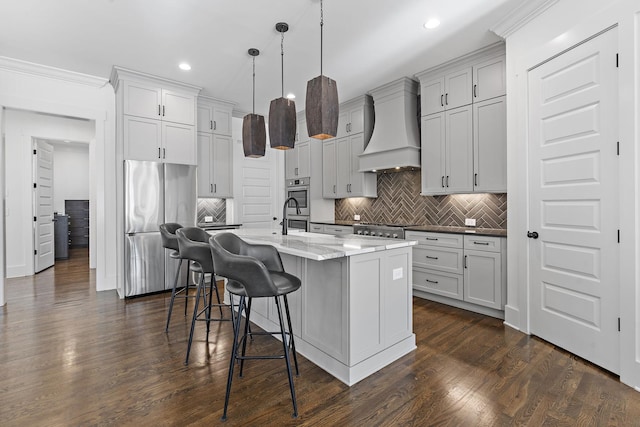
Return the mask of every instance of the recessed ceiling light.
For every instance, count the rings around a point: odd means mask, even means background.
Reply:
[[[425,22],[424,27],[427,29],[432,29],[436,28],[440,25],[440,21],[436,18],[431,18]]]
[[[295,99],[295,94],[291,93],[290,93],[286,95],[286,98],[289,99]]]
[[[180,63],[179,66],[180,69],[184,71],[188,71],[191,70],[191,66],[187,63]]]

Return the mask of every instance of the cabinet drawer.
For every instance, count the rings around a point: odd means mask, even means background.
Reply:
[[[446,273],[423,269],[413,269],[413,288],[419,290],[460,300],[463,300],[463,276],[461,275]]]
[[[463,274],[463,253],[462,249],[455,249],[421,246],[417,246],[413,248],[413,267],[424,267],[457,274]]]
[[[498,237],[484,236],[474,236],[464,235],[464,246],[465,250],[474,250],[496,252],[501,252],[502,238]]]
[[[311,223],[309,232],[322,233],[324,232],[324,226],[321,224],[317,224]]]
[[[405,240],[417,240],[419,245],[424,245],[457,248],[463,248],[463,236],[458,234],[440,233],[409,231],[408,231],[405,234]]]
[[[353,234],[353,227],[349,226],[338,226],[324,225],[323,229],[324,233],[336,235],[340,235]]]

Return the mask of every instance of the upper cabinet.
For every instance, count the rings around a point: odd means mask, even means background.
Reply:
[[[233,104],[229,102],[203,96],[198,97],[197,113],[198,131],[231,136],[232,132],[232,116]]]
[[[198,197],[205,198],[233,198],[233,157],[232,118],[233,104],[228,102],[209,97],[199,96],[197,107],[198,130],[197,134],[198,146],[198,152],[197,163],[198,167],[197,180],[197,189]]]
[[[306,119],[304,116],[304,111],[297,114],[297,130],[294,148],[285,151],[285,179],[290,180],[305,177],[311,177],[311,142],[307,132]]]
[[[506,101],[504,44],[499,44],[486,48],[417,75],[421,85],[421,119],[422,195],[430,195],[479,192],[506,192]]]
[[[117,136],[118,146],[122,148],[122,159],[127,160],[141,160],[192,165],[197,164],[196,119],[196,97],[201,88],[114,66],[111,77],[111,81],[116,92]]]
[[[359,156],[364,150],[372,135],[374,122],[374,110],[372,96],[366,95],[340,104],[340,111],[337,136],[322,142],[323,146],[322,164],[323,176],[323,198],[377,197],[377,178],[375,173],[367,172],[359,172]]]

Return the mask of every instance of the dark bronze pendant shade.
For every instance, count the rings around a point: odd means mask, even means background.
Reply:
[[[322,140],[335,137],[337,133],[339,110],[339,106],[337,88],[336,82],[327,76],[321,75],[307,82],[307,86],[305,111],[308,133],[310,137]]]
[[[245,115],[243,119],[242,136],[244,153],[245,157],[257,158],[265,155],[266,139],[265,122],[264,117],[255,113],[255,57],[259,55],[259,49],[252,48],[247,51],[253,58],[253,113]]]
[[[322,140],[335,137],[337,134],[339,111],[339,102],[336,82],[332,79],[323,75],[322,70],[323,30],[323,4],[321,0],[321,20],[320,25],[321,29],[320,76],[308,81],[306,94],[305,111],[308,133],[310,137]]]
[[[284,97],[284,69],[283,64],[284,52],[283,48],[284,34],[289,28],[287,23],[276,23],[276,30],[281,33],[281,56],[282,78],[282,96],[271,101],[269,112],[269,136],[271,148],[285,150],[294,148],[296,131],[296,110],[294,101]]]

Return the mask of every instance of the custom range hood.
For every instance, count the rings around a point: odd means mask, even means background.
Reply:
[[[418,83],[411,79],[404,77],[375,89],[369,92],[373,98],[375,111],[375,126],[369,143],[361,155],[360,153],[359,172],[374,172],[403,170],[409,168],[420,168],[420,139],[417,120],[417,97]]]

